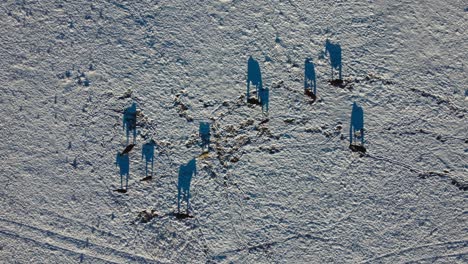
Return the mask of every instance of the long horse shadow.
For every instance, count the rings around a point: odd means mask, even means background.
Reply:
[[[247,89],[246,96],[247,102],[254,104],[258,104],[260,105],[259,91],[263,89],[262,79],[260,67],[259,63],[251,56],[250,56],[248,60],[247,77]],[[257,96],[256,101],[254,98],[250,98],[250,87],[251,83],[256,88],[255,92]]]
[[[210,139],[211,135],[210,130],[210,123],[206,122],[200,122],[199,127],[199,134],[201,138],[202,142],[201,146],[203,152],[208,152],[209,150]]]
[[[364,115],[363,108],[359,106],[354,102],[353,105],[351,116],[350,129],[349,133],[350,141],[350,149],[354,151],[366,152],[366,150],[364,146]],[[357,142],[360,138],[360,144],[357,144]]]
[[[325,45],[325,54],[329,54],[331,69],[331,81],[333,82],[337,82],[341,81],[342,83],[342,52],[340,44],[336,44],[332,43],[327,39]],[[337,80],[334,79],[334,72],[335,68],[337,70],[339,75]]]
[[[192,159],[185,165],[181,165],[179,169],[178,184],[177,189],[178,187],[178,192],[177,201],[178,209],[177,214],[180,214],[181,201],[182,199],[186,202],[187,206],[186,212],[187,216],[189,214],[190,204],[190,186],[192,177],[196,175],[197,174],[196,165],[196,160]]]
[[[135,144],[137,129],[136,130],[137,118],[137,107],[136,103],[134,103],[129,107],[125,109],[124,108],[123,117],[123,129],[126,130],[127,146],[129,143],[130,132],[133,132],[133,143]]]
[[[120,173],[121,185],[120,189],[114,190],[122,193],[126,193],[128,189],[129,172],[130,168],[130,161],[128,153],[122,153],[118,152],[116,156],[116,158],[115,165],[119,167]],[[123,182],[123,181],[124,175],[126,180],[125,188],[124,189]]]
[[[150,141],[142,145],[142,154],[141,158],[143,159],[144,157],[145,161],[145,176],[141,181],[151,180],[153,176],[154,166],[154,151],[156,144],[156,143],[152,138]],[[148,166],[150,162],[151,164],[151,173],[152,174],[148,175]]]
[[[265,114],[267,114],[269,110],[269,90],[270,89],[261,87],[263,88],[259,90],[259,92],[260,104],[262,108],[262,112]]]
[[[313,65],[312,59],[308,58],[305,60],[304,71],[304,93],[308,96],[314,101],[316,100],[317,91],[316,90],[316,77],[314,63]]]

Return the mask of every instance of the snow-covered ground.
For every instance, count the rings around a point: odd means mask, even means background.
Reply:
[[[467,205],[468,167],[467,31],[468,3],[461,1],[228,1],[52,1],[9,0],[0,2],[0,136],[0,263],[334,263],[468,263]],[[127,145],[122,125],[122,110],[135,101],[140,109],[137,144],[131,154],[129,193],[123,194],[113,191],[121,186],[114,156]],[[264,85],[270,89],[269,122],[259,108],[247,105],[245,99],[247,59],[251,55],[260,62]],[[198,174],[192,179],[191,194],[193,218],[179,219],[175,217],[179,166],[197,158]],[[364,107],[367,152],[364,156],[349,150],[349,122],[353,101]],[[324,44],[327,39],[342,46],[343,78],[349,83],[346,89],[332,86],[329,60],[324,55]],[[315,62],[319,100],[312,105],[303,93],[304,61],[308,56]],[[141,146],[151,136],[159,144],[153,180],[142,182],[145,164],[141,159]],[[211,120],[212,138],[210,155],[201,155],[198,123],[204,120]],[[153,209],[158,214],[149,223],[142,223],[137,216],[145,209]]]

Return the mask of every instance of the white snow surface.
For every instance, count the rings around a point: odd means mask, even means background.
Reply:
[[[466,188],[468,183],[467,60],[467,33],[468,3],[464,1],[292,1],[118,1],[56,1],[6,0],[0,2],[0,136],[0,263],[468,263],[467,203]],[[131,153],[129,192],[122,194],[112,191],[120,187],[120,175],[114,163],[116,153],[126,148],[126,140],[122,125],[122,110],[136,101],[139,109],[137,145]],[[259,61],[265,86],[270,88],[269,122],[259,108],[247,105],[245,99],[247,60],[250,55]],[[177,183],[179,166],[196,157],[198,173],[192,180],[191,197],[193,218],[177,219],[173,214],[177,209]],[[364,107],[367,155],[361,155],[349,149],[349,121],[353,101]],[[328,57],[323,57],[326,38],[341,45],[343,56],[343,79],[351,82],[352,90],[330,85],[331,72]],[[158,144],[154,180],[143,182],[144,163],[141,159],[141,147],[146,139],[152,136]],[[319,100],[311,105],[303,92],[304,59],[312,58],[316,68]],[[212,141],[209,155],[201,155],[198,122],[204,120],[212,121]],[[137,215],[146,208],[156,210],[157,216],[144,224]],[[89,86],[77,83],[81,72],[90,82]]]

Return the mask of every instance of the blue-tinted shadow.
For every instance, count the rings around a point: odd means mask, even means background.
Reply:
[[[305,91],[309,91],[313,92],[314,95],[316,95],[316,81],[315,68],[313,63],[311,59],[309,58],[308,57],[305,61],[304,72],[304,87]]]
[[[156,143],[155,142],[152,138],[150,141],[142,145],[142,159],[145,158],[145,174],[147,178],[148,176],[148,164],[151,163],[151,177],[153,176],[154,156],[154,151]]]
[[[119,152],[118,152],[116,157],[116,161],[115,163],[117,167],[118,165],[120,169],[121,185],[121,190],[124,190],[123,185],[123,177],[126,176],[126,185],[125,190],[129,189],[128,188],[129,170],[130,169],[129,164],[129,158],[128,154],[123,154]]]
[[[356,142],[360,137],[362,146],[364,143],[364,117],[363,108],[359,106],[354,102],[353,105],[351,117],[350,134],[350,144],[352,144]],[[357,135],[356,132],[360,132]]]
[[[180,205],[181,199],[185,200],[187,205],[187,214],[189,213],[190,203],[189,204],[190,192],[190,186],[192,177],[196,175],[196,161],[197,160],[193,159],[186,164],[188,165],[181,165],[179,169],[178,184],[178,213],[180,213]]]
[[[251,55],[248,60],[247,79],[247,91],[246,95],[247,97],[247,101],[249,100],[250,96],[250,84],[254,85],[256,88],[257,97],[259,94],[259,90],[263,89],[262,82],[262,78],[259,63],[254,59],[253,59]]]
[[[262,108],[262,112],[264,113],[268,113],[269,103],[269,89],[267,88],[263,88],[259,90],[259,98]]]
[[[203,151],[209,151],[210,137],[210,124],[207,122],[200,122],[199,129],[199,134],[202,140],[202,147]]]
[[[127,143],[128,146],[129,142],[129,135],[130,131],[133,131],[133,143],[135,143],[136,137],[136,123],[137,119],[136,114],[137,116],[137,110],[136,103],[133,103],[132,105],[124,110],[123,117],[123,127],[126,131]]]
[[[341,47],[339,44],[335,44],[331,43],[327,38],[325,45],[325,54],[329,54],[331,67],[332,74],[332,78],[330,79],[334,80],[333,73],[334,75],[334,69],[338,70],[339,72],[339,77],[338,79],[342,80],[342,54]]]

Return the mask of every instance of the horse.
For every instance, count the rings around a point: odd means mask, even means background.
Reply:
[[[248,60],[247,79],[247,93],[246,95],[248,100],[250,96],[250,83],[256,87],[257,97],[258,99],[258,93],[262,88],[262,80],[260,68],[259,63],[254,59],[253,59],[251,55]]]
[[[313,94],[316,95],[316,78],[314,65],[311,59],[309,58],[308,57],[305,61],[304,72],[304,88],[305,92],[306,92],[310,90],[311,92],[313,88]]]
[[[354,140],[355,142],[358,136],[361,140],[361,145],[365,144],[364,143],[364,117],[363,108],[359,106],[358,106],[354,101],[351,115],[350,134],[350,145],[352,145]],[[356,131],[357,131],[361,132],[359,136],[356,135]]]
[[[189,200],[190,196],[190,186],[192,177],[196,175],[197,171],[196,170],[196,161],[197,160],[193,159],[186,164],[188,165],[181,165],[179,169],[178,184],[178,212],[180,215],[180,201],[182,197],[183,197],[187,204],[187,214],[188,214],[190,206]]]
[[[329,54],[330,55],[330,59],[332,75],[332,81],[333,79],[333,73],[334,69],[340,70],[339,71],[339,80],[343,79],[342,78],[342,54],[341,47],[339,44],[335,44],[331,43],[327,38],[325,45],[325,54]]]
[[[133,143],[135,143],[136,137],[136,124],[137,116],[136,118],[137,112],[136,103],[133,103],[132,105],[124,110],[123,117],[123,129],[126,129],[127,142],[127,146],[129,142],[129,132],[133,130]]]

